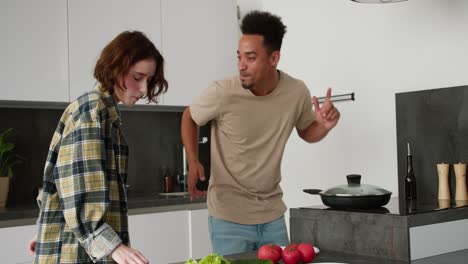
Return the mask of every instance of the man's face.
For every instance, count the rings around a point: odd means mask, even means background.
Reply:
[[[269,54],[263,43],[263,36],[259,35],[242,35],[239,41],[238,54],[238,66],[241,84],[246,89],[256,88],[254,87],[260,85],[267,79],[272,77],[271,75],[275,73],[277,61],[272,54],[276,53]]]

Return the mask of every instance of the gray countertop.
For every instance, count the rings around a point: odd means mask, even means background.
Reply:
[[[330,208],[324,205],[318,205],[305,207],[301,207],[298,209],[291,209],[294,211],[299,211],[301,209],[312,210],[339,212],[347,212],[371,214],[382,215],[388,215],[400,217],[407,217],[409,222],[408,221],[410,227],[414,227],[451,221],[466,219],[468,218],[468,204],[464,203],[463,205],[457,206],[457,202],[453,201],[446,207],[441,208],[437,200],[430,202],[420,202],[415,205],[412,212],[405,212],[399,205],[398,197],[394,197],[384,206],[376,209],[364,210],[359,210],[353,209],[347,210]]]
[[[154,213],[174,211],[203,209],[206,208],[206,199],[198,199],[191,201],[189,196],[157,196],[155,197],[130,197],[128,201],[129,215],[133,215]],[[21,206],[4,208],[0,208],[0,228],[35,224],[39,213],[40,212],[36,204]]]
[[[395,261],[384,259],[371,257],[361,256],[330,251],[322,251],[317,254],[315,259],[314,259],[313,263],[330,262],[336,262],[354,264],[404,264],[409,262]],[[468,250],[462,250],[454,252],[435,256],[416,260],[411,262],[413,264],[454,264],[465,263],[468,256]],[[232,255],[227,256],[228,260],[247,259],[255,259],[257,251]],[[182,264],[185,262],[180,262],[176,264]]]
[[[409,262],[396,261],[385,259],[364,256],[360,256],[356,255],[343,253],[330,251],[322,251],[317,254],[315,259],[314,259],[313,263],[328,262],[335,262],[357,264],[404,264]],[[238,254],[230,255],[226,256],[227,260],[250,259],[256,259],[257,253],[255,250],[254,252],[250,252]],[[176,264],[182,264],[185,262],[173,263]]]

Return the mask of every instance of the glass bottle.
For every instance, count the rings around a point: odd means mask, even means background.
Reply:
[[[407,170],[405,178],[405,196],[407,200],[416,200],[417,196],[416,180],[415,175],[413,170],[412,157],[410,150],[410,145],[408,141],[407,145],[408,149],[407,160]]]

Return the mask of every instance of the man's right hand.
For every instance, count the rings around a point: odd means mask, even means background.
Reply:
[[[119,244],[121,245],[117,246],[111,254],[112,259],[118,263],[119,264],[128,264],[132,263],[139,264],[149,264],[149,262],[140,252],[133,249],[124,245],[125,244]]]
[[[199,179],[202,181],[206,181],[203,165],[197,160],[198,161],[189,162],[188,181],[188,189],[190,196],[191,200],[201,197],[205,197],[206,195],[206,191],[201,191],[197,189],[196,185]]]

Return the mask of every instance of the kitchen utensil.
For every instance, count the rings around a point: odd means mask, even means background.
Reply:
[[[371,185],[362,184],[360,183],[361,175],[356,174],[346,175],[348,184],[333,187],[326,190],[314,189],[303,189],[304,192],[315,195],[320,195],[323,203],[327,206],[339,209],[374,209],[386,205],[389,201],[392,193],[382,188]]]
[[[438,202],[439,207],[436,209],[439,210],[450,208],[450,200],[446,199],[439,199]]]
[[[468,200],[455,200],[455,207],[457,208],[461,207],[465,207],[468,206]]]
[[[437,168],[439,181],[438,192],[438,199],[441,200],[450,200],[449,182],[448,178],[449,174],[449,164],[441,163],[437,164]]]
[[[347,101],[350,100],[355,101],[355,94],[353,91],[352,93],[346,94],[337,95],[333,95],[330,97],[330,101],[333,102]],[[323,103],[325,101],[326,97],[319,97],[317,98],[319,103]]]
[[[455,200],[458,201],[464,201],[468,200],[467,188],[466,183],[466,172],[467,164],[459,163],[458,164],[454,164],[454,169],[455,173],[456,183]]]

